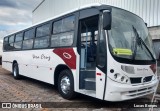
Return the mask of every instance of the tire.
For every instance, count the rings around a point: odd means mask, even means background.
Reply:
[[[76,95],[76,93],[74,91],[74,81],[73,76],[70,70],[62,70],[64,71],[60,72],[60,74],[58,78],[58,90],[61,96],[64,98],[69,100],[74,98]]]
[[[18,65],[19,64],[15,63],[13,65],[13,71],[12,72],[14,79],[18,80],[19,78],[20,80],[19,70]]]

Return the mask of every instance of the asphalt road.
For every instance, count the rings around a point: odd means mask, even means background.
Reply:
[[[90,111],[128,111],[132,110],[135,111],[135,109],[122,108],[112,108],[115,106],[124,106],[134,101],[150,101],[151,97],[150,99],[151,96],[143,97],[141,98],[123,102],[121,103],[116,103],[103,101],[83,95],[79,94],[78,95],[75,99],[70,101],[68,100],[63,99],[59,94],[57,88],[52,85],[48,84],[32,79],[25,77],[24,77],[20,80],[15,80],[12,75],[12,73],[1,68],[1,65],[0,67],[0,102],[6,103],[11,102],[15,103],[16,104],[23,103],[23,104],[27,102],[36,104],[37,102],[41,104],[42,102],[42,106],[45,104],[49,104],[45,107],[50,107],[48,108],[36,108],[38,109],[32,108],[28,109],[24,108],[17,109],[16,106],[12,109],[2,109],[1,107],[0,111],[6,110],[24,111],[32,110],[43,111]],[[136,108],[136,111],[145,111],[149,109],[147,109],[141,108],[141,109]],[[56,108],[54,107],[57,106]]]

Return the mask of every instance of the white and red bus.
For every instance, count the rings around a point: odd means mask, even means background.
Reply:
[[[135,14],[119,8],[105,5],[101,5],[97,6],[90,6],[79,9],[51,19],[33,26],[26,29],[9,35],[4,38],[3,47],[3,60],[2,67],[12,72],[15,79],[19,79],[22,75],[31,78],[58,86],[59,93],[66,99],[70,99],[74,97],[76,93],[80,93],[103,100],[112,101],[121,101],[135,98],[147,95],[153,93],[157,82],[156,59],[152,47],[152,42],[145,24],[143,20]]]

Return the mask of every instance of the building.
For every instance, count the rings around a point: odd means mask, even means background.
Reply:
[[[160,0],[43,0],[33,11],[33,24],[35,24],[42,21],[56,16],[64,13],[65,12],[72,10],[77,9],[85,5],[93,3],[98,3],[110,5],[125,9],[126,10],[130,11],[138,15],[144,19],[144,20],[148,25],[149,30],[152,37],[152,39],[160,39]]]

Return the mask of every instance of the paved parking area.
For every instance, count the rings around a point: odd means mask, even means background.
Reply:
[[[121,111],[125,110],[126,111],[126,109],[114,108],[107,108],[106,109],[105,104],[112,104],[109,102],[103,102],[103,106],[100,102],[100,104],[97,103],[97,106],[101,105],[104,108],[86,108],[88,107],[88,103],[87,105],[86,102],[90,102],[90,105],[94,105],[94,102],[96,102],[100,100],[96,99],[86,96],[82,95],[79,94],[77,98],[71,101],[63,99],[59,94],[57,89],[52,85],[51,85],[25,77],[20,80],[15,80],[12,76],[11,72],[5,70],[0,67],[0,102],[58,102],[65,103],[70,102],[74,104],[76,102],[82,103],[83,108],[80,106],[76,108],[51,108],[33,109],[13,109],[11,110],[20,111],[36,110],[41,111],[51,111],[49,110],[58,111],[62,111],[60,110],[69,111],[104,111],[102,110],[111,111]],[[139,101],[140,100],[144,100],[144,98],[141,98],[137,100]],[[145,100],[148,100],[148,98],[145,98]],[[0,111],[3,110],[5,109],[0,109]],[[11,109],[7,109],[5,110],[9,110]],[[84,105],[83,103],[84,101]]]

